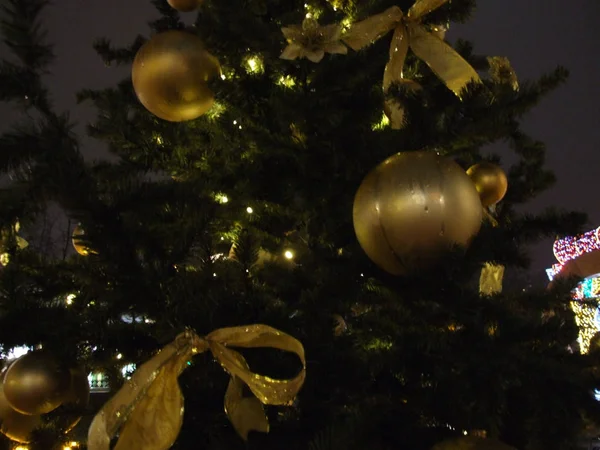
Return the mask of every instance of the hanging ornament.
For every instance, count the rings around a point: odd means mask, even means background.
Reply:
[[[90,387],[86,371],[81,367],[70,369],[71,380],[70,387],[65,396],[63,404],[49,415],[57,414],[55,420],[57,428],[61,430],[62,433],[67,434],[79,423],[89,403],[90,395]]]
[[[64,434],[69,433],[79,422],[89,403],[89,383],[85,371],[81,368],[70,370],[71,378],[71,386],[65,396],[64,404],[55,409],[48,414],[40,415],[29,415],[16,411],[7,400],[4,391],[4,383],[0,380],[0,432],[12,440],[19,443],[30,443],[32,432],[47,422],[52,422],[53,426]]]
[[[172,8],[181,12],[190,12],[198,8],[200,4],[201,0],[168,0],[168,3]]]
[[[480,295],[485,296],[490,296],[502,292],[502,286],[505,266],[487,262],[483,266],[481,272],[479,286]]]
[[[516,450],[515,448],[494,439],[490,439],[474,436],[466,436],[453,439],[449,439],[435,445],[431,450]]]
[[[4,266],[8,265],[11,256],[9,252],[14,243],[17,249],[21,250],[25,248],[29,245],[27,241],[19,236],[18,237],[18,233],[20,229],[20,225],[18,221],[11,227],[6,229],[0,230],[0,265]]]
[[[306,372],[306,364],[303,345],[293,337],[266,325],[248,325],[219,329],[202,338],[190,330],[180,334],[174,341],[137,369],[130,380],[106,403],[94,418],[89,429],[87,445],[88,450],[108,450],[112,438],[118,433],[119,437],[114,450],[129,449],[157,450],[170,448],[176,440],[183,422],[183,397],[177,379],[193,356],[208,351],[231,376],[225,396],[225,411],[236,432],[246,441],[249,431],[269,432],[269,423],[262,404],[281,405],[291,404],[304,383]],[[243,356],[232,347],[255,348],[275,348],[296,354],[300,360],[302,367],[298,375],[290,380],[278,380],[254,373],[249,368]],[[254,396],[243,395],[245,386]]]
[[[481,199],[481,203],[485,208],[496,204],[505,196],[508,188],[508,181],[505,172],[497,165],[487,162],[482,162],[472,166],[467,170],[467,174],[472,180]]]
[[[341,26],[337,24],[333,24],[322,26],[313,18],[307,17],[301,25],[292,25],[281,29],[289,45],[284,50],[280,56],[281,59],[292,60],[305,58],[312,62],[317,63],[321,61],[326,53],[335,54],[347,54],[347,47],[340,42],[341,34]]]
[[[481,83],[480,77],[467,61],[442,39],[435,27],[430,31],[422,23],[425,16],[445,4],[449,0],[417,0],[406,14],[397,6],[393,6],[381,13],[369,17],[352,25],[347,33],[342,36],[342,41],[351,48],[357,51],[366,47],[393,30],[393,35],[389,51],[389,60],[385,68],[383,78],[383,89],[386,94],[391,86],[403,79],[403,69],[409,48],[420,59],[425,62],[440,79],[457,97],[461,99],[463,89],[470,83]],[[393,110],[404,107],[400,103],[387,100],[389,109]],[[399,129],[403,127],[403,123],[391,122],[392,129]],[[402,118],[404,114],[400,111],[396,111],[390,116]]]
[[[134,89],[142,105],[159,118],[173,122],[187,121],[198,118],[211,108],[214,102],[213,94],[208,86],[209,82],[220,75],[219,61],[207,52],[201,40],[196,36],[188,32],[173,30],[155,35],[140,48],[134,60],[132,70],[132,80]]]
[[[4,394],[11,407],[21,413],[31,415],[45,414],[60,406],[69,390],[71,383],[71,378],[69,370],[61,364],[47,351],[41,350],[27,353],[12,364],[7,371],[4,380]]]
[[[84,237],[85,233],[81,225],[77,225],[73,231],[72,236],[72,244],[75,250],[78,254],[83,256],[87,256],[91,254],[96,254],[89,247],[84,244],[84,239],[81,239]]]
[[[378,266],[394,275],[404,275],[432,264],[441,252],[454,245],[467,246],[480,229],[482,217],[481,204],[475,187],[464,171],[456,163],[433,152],[408,152],[397,154],[387,159],[368,174],[360,186],[354,199],[353,214],[354,228],[361,247]]]
[[[12,440],[19,443],[29,443],[32,431],[38,427],[41,423],[41,417],[38,415],[25,415],[13,409],[7,400],[4,391],[4,385],[0,380],[0,432]]]

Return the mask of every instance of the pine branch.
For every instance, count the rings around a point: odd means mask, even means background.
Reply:
[[[20,62],[20,66],[3,60],[0,66],[0,82],[4,88],[0,100],[13,100],[26,101],[25,106],[34,106],[44,114],[51,114],[51,106],[47,90],[44,87],[40,77],[48,73],[48,67],[54,59],[52,46],[46,43],[46,32],[39,23],[39,16],[43,9],[50,3],[46,0],[7,0],[0,8],[3,18],[0,22],[0,27],[5,43]]]
[[[179,19],[179,13],[168,4],[167,0],[151,0],[154,6],[161,15],[162,17],[149,23],[151,28],[154,33],[158,33],[169,30],[176,29],[182,29],[184,25]]]
[[[99,54],[103,61],[108,66],[114,64],[118,65],[129,64],[133,61],[137,52],[141,46],[145,43],[146,39],[142,36],[138,35],[132,44],[128,48],[117,49],[113,47],[108,39],[104,38],[100,38],[95,41],[93,45],[94,50]]]
[[[24,66],[41,74],[54,59],[52,46],[44,42],[48,33],[40,26],[39,16],[44,8],[49,5],[49,0],[6,0],[0,9],[6,18],[0,21],[0,28],[4,37],[4,42],[19,59]]]

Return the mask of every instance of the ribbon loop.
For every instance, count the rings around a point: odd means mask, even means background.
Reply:
[[[437,9],[442,6],[450,0],[416,0],[412,7],[410,8],[408,13],[408,17],[413,20],[420,20],[424,16]]]
[[[393,29],[394,33],[390,46],[389,59],[384,72],[383,83],[384,92],[387,93],[392,84],[401,82],[403,78],[402,71],[409,47],[417,57],[424,61],[445,85],[460,98],[462,90],[471,82],[481,82],[479,75],[454,49],[437,36],[431,33],[421,25],[421,19],[427,14],[445,4],[449,0],[417,0],[406,15],[396,6],[389,8],[382,13],[374,15],[353,25],[342,39],[345,44],[357,51],[369,45]],[[398,102],[386,101],[386,109],[393,111],[390,118],[392,128],[398,129],[403,127],[404,117],[403,107]]]
[[[182,427],[183,397],[178,384],[178,377],[193,356],[209,350],[231,377],[225,396],[225,410],[237,433],[245,440],[250,430],[269,432],[269,425],[262,404],[282,405],[291,403],[301,388],[305,379],[306,367],[304,348],[298,340],[274,328],[264,325],[249,325],[215,330],[203,339],[190,329],[183,333],[135,371],[132,377],[99,411],[91,424],[88,435],[88,450],[108,450],[111,438],[121,430],[115,449],[140,450],[162,450],[172,447]],[[253,373],[242,355],[229,346],[246,347],[270,347],[294,353],[301,359],[302,369],[296,377],[290,380],[278,380]],[[243,397],[243,384],[248,386],[255,397]]]

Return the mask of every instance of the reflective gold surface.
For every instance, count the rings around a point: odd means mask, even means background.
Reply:
[[[61,412],[57,419],[57,425],[65,434],[71,431],[79,422],[89,403],[90,393],[90,389],[86,371],[80,367],[70,370],[71,376],[71,383],[70,388],[64,399],[65,410]]]
[[[168,0],[168,4],[173,8],[181,12],[190,12],[196,9],[200,5],[200,0]]]
[[[71,376],[69,371],[47,352],[43,351],[33,351],[23,356],[10,366],[6,373],[4,381],[4,395],[13,409],[24,414],[33,415],[45,414],[60,406],[67,394],[71,385]]]
[[[206,51],[201,40],[191,33],[173,30],[157,34],[141,47],[134,60],[132,70],[132,82],[139,100],[151,113],[164,120],[175,122],[192,120],[202,115],[212,106],[214,101],[213,94],[206,84],[220,74],[220,68],[216,59]]]
[[[403,275],[431,264],[440,253],[455,244],[466,246],[479,230],[482,219],[482,209],[478,194],[471,180],[456,163],[433,152],[406,152],[392,156],[371,171],[363,181],[355,196],[353,211],[354,228],[360,245],[371,259],[383,269],[394,275]]]
[[[26,415],[18,412],[13,409],[8,402],[4,394],[3,384],[0,380],[0,431],[11,440],[21,443],[26,443],[30,442],[30,437],[31,433],[41,422],[40,415]]]
[[[171,447],[177,438],[182,424],[183,408],[183,398],[177,379],[194,355],[209,351],[231,377],[225,396],[225,411],[235,430],[245,440],[249,431],[269,432],[269,422],[261,404],[281,405],[291,404],[304,383],[306,372],[306,362],[303,345],[293,337],[266,325],[254,324],[242,326],[218,329],[203,338],[190,329],[182,333],[134,372],[132,377],[102,408],[95,417],[89,429],[87,446],[88,450],[108,450],[112,438],[119,432],[119,439],[114,450],[128,450],[141,447],[145,450],[165,450]],[[251,371],[243,356],[230,347],[258,348],[268,347],[295,353],[303,366],[298,375],[291,379],[274,379]],[[255,397],[243,395],[244,384]]]
[[[482,205],[485,207],[493,205],[500,201],[506,194],[508,187],[508,182],[505,172],[498,166],[488,162],[483,162],[472,166],[467,170],[467,174],[472,180],[480,196]]]
[[[88,247],[84,245],[83,240],[81,239],[84,235],[84,229],[78,224],[73,231],[72,236],[72,243],[75,250],[78,254],[83,256],[87,256],[91,253]]]

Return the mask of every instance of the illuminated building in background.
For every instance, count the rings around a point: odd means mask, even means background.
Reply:
[[[600,227],[581,235],[557,239],[553,246],[554,254],[558,262],[546,271],[550,281],[558,277],[574,276],[583,279],[573,291],[573,299],[571,306],[575,314],[579,332],[578,342],[582,353],[587,353],[590,341],[596,332],[600,331],[600,312],[597,305],[589,304],[583,301],[600,300]]]

